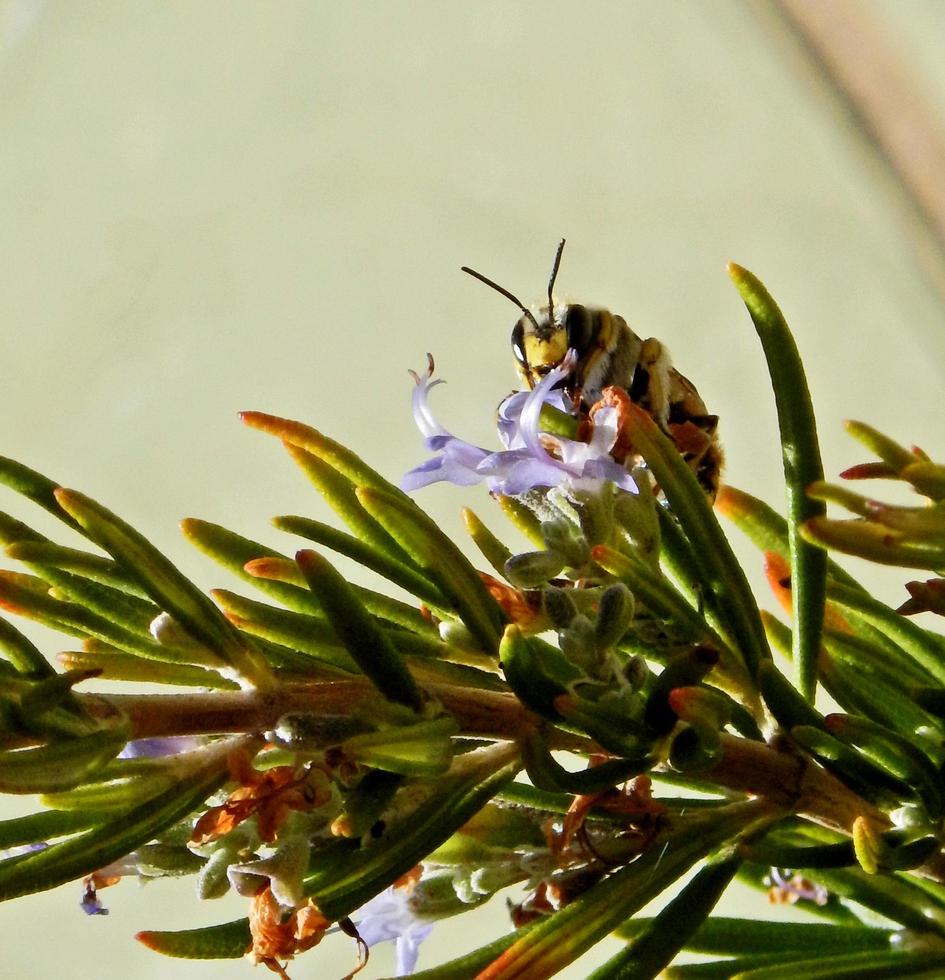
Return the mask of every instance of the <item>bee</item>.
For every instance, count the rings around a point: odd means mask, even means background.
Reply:
[[[694,384],[673,367],[667,347],[656,338],[641,339],[620,316],[602,307],[569,302],[555,302],[553,292],[565,243],[563,238],[558,245],[547,287],[547,304],[530,310],[513,293],[469,267],[461,269],[507,298],[521,310],[522,315],[512,328],[511,343],[519,375],[530,389],[562,362],[569,348],[577,352],[577,364],[562,386],[578,414],[585,415],[605,397],[604,390],[613,387],[620,389],[636,404],[645,409],[673,441],[713,501],[718,490],[723,455],[717,436],[718,416],[709,413]]]

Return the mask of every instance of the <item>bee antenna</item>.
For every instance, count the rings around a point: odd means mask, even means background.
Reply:
[[[508,290],[476,271],[468,267],[462,266],[461,270],[482,282],[496,291],[508,299],[517,306],[530,321],[537,331],[539,328],[538,323],[530,310],[513,294]]]
[[[559,269],[563,250],[566,241],[563,237],[559,243],[556,252],[548,284],[548,294],[549,316],[552,322],[554,321],[554,310],[553,289]]]

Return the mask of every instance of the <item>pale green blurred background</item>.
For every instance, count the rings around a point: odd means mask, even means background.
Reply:
[[[212,519],[287,549],[267,523],[273,513],[326,513],[276,443],[239,426],[236,411],[250,407],[307,420],[366,454],[383,473],[396,478],[424,456],[410,417],[408,368],[420,368],[429,349],[450,385],[437,391],[434,406],[447,427],[484,446],[493,445],[493,409],[514,383],[507,333],[517,316],[510,304],[458,271],[471,264],[529,300],[540,298],[557,239],[568,236],[558,291],[617,310],[643,335],[663,338],[721,422],[730,482],[780,503],[780,463],[773,403],[758,343],[724,268],[732,258],[760,274],[785,309],[807,363],[829,474],[861,458],[840,428],[843,417],[860,417],[945,454],[940,395],[945,366],[942,298],[917,263],[917,249],[938,262],[882,166],[768,2],[567,3],[89,2],[2,0],[0,21],[0,451],[90,494],[131,520],[208,588],[226,580],[177,536],[176,521],[187,514]],[[133,931],[223,921],[243,914],[241,901],[196,905],[189,883],[124,884],[103,894],[111,916],[85,918],[76,885],[0,907],[3,973],[12,977],[246,977],[248,964],[164,961],[133,943]],[[945,6],[936,0],[862,3],[904,52],[935,108],[945,105]],[[340,976],[354,965],[350,941],[336,937],[292,966],[294,980]],[[471,502],[497,528],[502,525],[484,493],[435,486],[421,500],[459,535],[459,505]],[[473,948],[478,938],[467,922],[438,926],[420,964]],[[50,532],[53,526],[4,492],[0,506]],[[506,928],[501,901],[476,920],[484,930]],[[390,971],[389,951],[379,949],[365,977]],[[586,976],[591,956],[566,975]],[[70,641],[43,637],[49,651]],[[769,914],[761,898],[750,914]]]

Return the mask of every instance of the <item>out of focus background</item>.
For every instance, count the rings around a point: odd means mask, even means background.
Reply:
[[[447,428],[485,447],[495,445],[493,409],[515,384],[507,334],[518,315],[510,303],[458,271],[470,264],[529,301],[541,298],[556,242],[568,237],[557,292],[619,311],[640,335],[660,337],[720,420],[729,482],[781,504],[780,463],[774,406],[759,344],[724,266],[732,258],[760,275],[783,307],[806,360],[828,475],[862,459],[840,423],[858,417],[945,456],[940,392],[945,378],[941,120],[945,99],[945,6],[935,0],[723,0],[679,2],[329,2],[0,0],[0,451],[102,501],[130,520],[207,588],[227,580],[179,537],[175,523],[185,515],[208,518],[288,550],[267,520],[279,513],[327,514],[275,440],[240,427],[238,409],[259,409],[308,421],[354,448],[393,479],[425,457],[410,415],[410,377],[432,351],[442,378],[433,406]],[[134,943],[134,931],[226,921],[244,914],[242,899],[197,905],[188,882],[124,883],[101,894],[111,916],[83,916],[78,885],[0,906],[4,974],[19,977],[242,977],[252,969],[246,963],[169,963]],[[472,921],[439,925],[423,950],[420,967],[465,951],[506,928],[501,902]],[[498,530],[503,523],[484,491],[435,486],[417,493],[422,504],[460,536],[459,506],[469,503]],[[351,940],[333,936],[290,968],[293,978],[341,976],[355,965]],[[54,527],[5,491],[0,506],[52,534]],[[390,951],[378,947],[365,976],[391,972]],[[875,580],[891,601],[900,600],[899,575]],[[0,802],[0,817],[32,810],[28,801]],[[566,976],[585,977],[594,959],[587,956]],[[50,653],[70,642],[51,634],[42,639]],[[755,571],[759,558],[737,543]]]

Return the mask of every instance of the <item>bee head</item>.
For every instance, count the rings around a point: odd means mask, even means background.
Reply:
[[[575,349],[580,362],[595,344],[593,316],[585,305],[569,303],[550,307],[543,307],[530,317],[522,316],[513,327],[511,342],[519,373],[531,387],[552,369],[560,365],[569,349]]]
[[[536,311],[527,308],[514,294],[466,266],[462,270],[488,285],[513,302],[523,312],[512,331],[511,342],[518,369],[523,380],[531,389],[546,374],[561,363],[570,347],[574,347],[582,354],[590,344],[591,319],[586,308],[578,304],[554,304],[553,290],[565,242],[563,238],[558,245],[547,289],[548,303]]]

